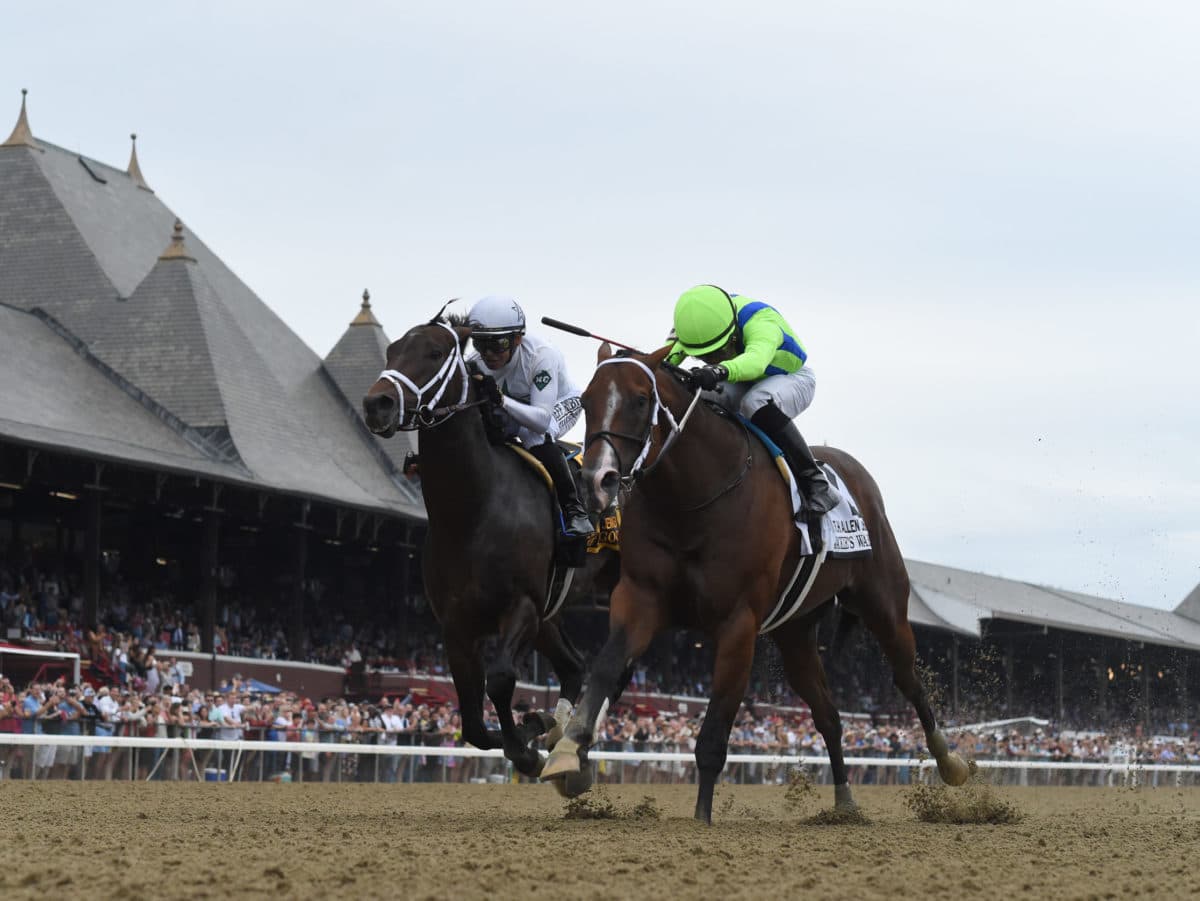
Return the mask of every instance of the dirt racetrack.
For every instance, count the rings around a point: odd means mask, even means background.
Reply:
[[[1200,791],[1193,789],[997,788],[995,798],[1019,811],[1023,819],[1012,825],[953,825],[919,821],[910,806],[913,789],[859,787],[856,793],[869,825],[815,825],[806,821],[831,803],[831,788],[789,793],[786,788],[719,786],[711,829],[690,820],[694,791],[690,786],[608,786],[586,810],[613,818],[565,819],[565,803],[546,785],[358,785],[0,782],[0,898],[238,898],[242,897],[405,898],[618,898],[625,897],[762,898],[1051,898],[1200,897]]]

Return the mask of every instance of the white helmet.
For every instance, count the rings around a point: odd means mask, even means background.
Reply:
[[[467,317],[473,335],[491,335],[524,334],[526,322],[523,310],[512,297],[501,295],[490,295],[477,301],[470,310]]]

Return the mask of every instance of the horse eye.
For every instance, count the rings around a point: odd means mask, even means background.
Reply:
[[[638,395],[636,401],[638,408],[644,408],[647,406],[649,398],[645,395]]]
[[[444,355],[443,351],[439,349],[436,349],[430,352],[429,357],[432,360],[437,360],[441,359]]]

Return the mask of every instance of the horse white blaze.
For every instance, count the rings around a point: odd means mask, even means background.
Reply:
[[[591,470],[590,487],[595,509],[606,510],[613,499],[603,485],[604,481],[620,477],[619,462],[609,441],[601,441],[599,445],[598,459]],[[615,415],[621,404],[621,398],[617,386],[614,382],[609,384],[602,421],[597,431],[612,431]]]

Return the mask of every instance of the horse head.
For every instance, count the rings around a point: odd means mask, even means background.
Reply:
[[[686,392],[676,379],[663,376],[663,364],[670,350],[669,346],[647,355],[629,354],[614,355],[607,342],[600,347],[597,369],[581,397],[585,418],[585,437],[583,461],[583,475],[591,511],[598,512],[607,509],[615,499],[621,485],[635,478],[656,442],[661,418],[666,418],[673,429],[676,422],[670,410]]]
[[[370,430],[384,438],[391,437],[398,429],[409,430],[437,424],[447,416],[437,405],[441,401],[465,403],[469,385],[463,351],[471,330],[462,318],[452,315],[439,317],[411,329],[386,349],[386,367],[367,392],[362,401],[365,422]]]

